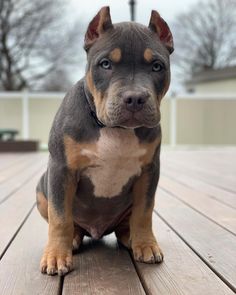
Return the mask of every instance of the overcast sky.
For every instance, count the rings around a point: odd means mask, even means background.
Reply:
[[[126,21],[130,19],[129,0],[83,0],[85,1],[77,0],[70,0],[73,13],[81,19],[83,23],[88,23],[102,6],[110,6],[112,18],[113,22],[117,22]],[[175,0],[136,0],[137,4],[137,17],[136,21],[144,24],[148,24],[150,15],[152,9],[158,10],[163,17],[166,21],[171,22],[177,14],[186,11],[190,6],[199,0],[183,0],[179,1]]]
[[[77,0],[70,0],[70,5],[69,7],[71,15],[81,22],[81,26],[80,30],[85,32],[88,24],[96,14],[102,6],[110,6],[112,20],[115,24],[116,22],[129,21],[130,18],[129,0],[83,0],[85,1]],[[176,16],[177,15],[182,12],[186,12],[190,7],[200,0],[180,0],[182,1],[174,0],[136,0],[136,21],[148,26],[151,10],[157,10],[168,23],[170,27]],[[74,72],[73,80],[75,76],[75,81],[82,77],[84,74],[85,62],[85,54],[83,53],[84,58],[79,67],[75,74]],[[172,67],[172,80],[171,87],[172,91],[179,91],[179,85],[178,78],[175,73],[174,69]],[[209,1],[207,0],[201,0],[204,1]]]

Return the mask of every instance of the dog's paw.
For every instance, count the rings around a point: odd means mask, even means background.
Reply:
[[[53,275],[57,274],[60,276],[64,275],[71,271],[73,266],[72,261],[72,249],[64,249],[47,246],[42,257],[40,264],[40,268],[42,273],[45,273],[49,275]]]
[[[133,255],[134,255],[134,259],[139,262],[149,263],[151,264],[158,263],[162,262],[164,257],[163,253],[160,248],[156,242],[148,243],[144,243],[146,242],[142,243],[139,243],[132,245]]]

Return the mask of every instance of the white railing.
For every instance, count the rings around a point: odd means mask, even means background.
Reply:
[[[21,92],[0,92],[0,100],[9,100],[20,99],[22,102],[22,134],[23,139],[29,139],[29,100],[39,99],[46,100],[62,100],[66,93],[58,92],[41,92],[35,93],[25,90]],[[219,100],[223,101],[228,100],[236,100],[236,93],[229,93],[223,94],[225,93],[203,94],[184,94],[186,93],[175,96],[167,96],[165,99],[169,100],[170,106],[170,116],[169,141],[171,146],[175,146],[177,142],[177,123],[178,119],[177,108],[177,101],[182,100],[215,100],[219,101]]]
[[[52,99],[56,99],[56,100],[60,99],[62,100],[65,95],[65,93],[59,92],[43,92],[35,93],[25,90],[21,92],[12,91],[6,92],[0,92],[0,100],[3,99],[21,99],[22,101],[22,136],[24,140],[30,139],[29,138],[29,100],[32,99],[47,99],[45,100]]]

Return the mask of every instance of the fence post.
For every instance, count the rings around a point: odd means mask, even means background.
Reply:
[[[29,139],[29,94],[28,89],[24,89],[23,91],[22,102],[22,133],[24,141]]]
[[[177,143],[177,104],[176,100],[177,100],[175,96],[172,96],[170,100],[170,145],[173,147],[175,147]]]

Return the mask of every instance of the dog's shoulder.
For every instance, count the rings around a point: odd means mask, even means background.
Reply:
[[[82,79],[76,83],[66,95],[63,100],[58,110],[54,119],[49,138],[49,150],[51,154],[59,153],[64,157],[65,145],[65,138],[72,138],[76,142],[90,142],[97,139],[99,135],[99,129],[92,117],[89,105],[86,99],[84,91],[84,79]]]

